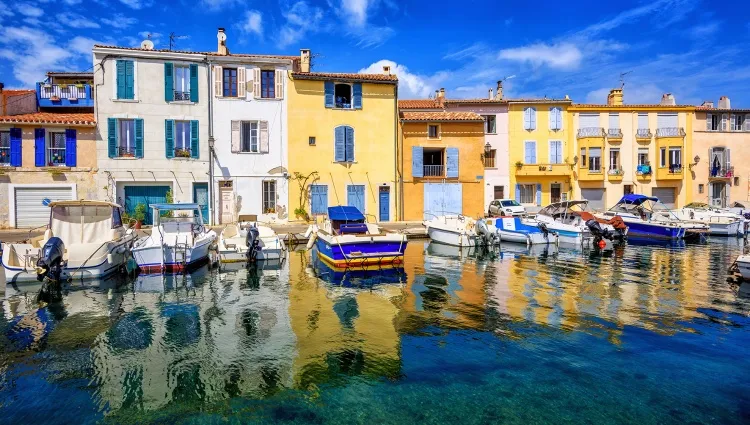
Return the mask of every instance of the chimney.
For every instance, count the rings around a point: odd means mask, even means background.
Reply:
[[[613,89],[609,92],[607,100],[607,106],[619,106],[623,105],[623,91],[620,87],[620,89]]]
[[[490,88],[488,91],[488,98],[489,100],[493,100],[493,89]]]
[[[445,90],[444,88],[440,88],[438,94],[438,98],[440,99],[444,99],[445,97]]]
[[[719,99],[718,104],[718,108],[721,109],[731,109],[730,104],[730,99],[726,96],[721,96]]]
[[[387,65],[384,65],[383,68],[383,73],[386,75],[391,75],[391,67]]]
[[[660,105],[665,106],[672,106],[676,105],[676,102],[674,96],[670,93],[665,93],[662,97],[660,104]]]
[[[301,49],[300,52],[300,72],[306,73],[310,72],[311,63],[310,62],[311,57],[310,50],[311,49]]]
[[[220,55],[225,55],[223,56],[229,55],[229,51],[227,47],[226,46],[226,36],[225,29],[220,27],[217,34],[218,44],[217,53]]]
[[[701,106],[702,107],[712,109],[714,108],[714,102],[712,101],[704,101]]]
[[[497,90],[495,95],[495,99],[498,100],[502,100],[503,98],[503,86],[502,81],[497,81]]]

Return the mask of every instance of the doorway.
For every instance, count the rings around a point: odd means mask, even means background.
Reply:
[[[233,181],[220,181],[219,183],[220,219],[222,224],[228,224],[234,222],[234,212]]]
[[[199,205],[201,212],[203,224],[209,224],[209,204],[208,183],[194,183],[193,188],[193,202]]]
[[[551,203],[556,203],[561,201],[561,184],[556,183],[552,183],[550,189]]]
[[[722,182],[717,182],[715,183],[710,183],[710,206],[721,207],[726,207],[726,184]]]

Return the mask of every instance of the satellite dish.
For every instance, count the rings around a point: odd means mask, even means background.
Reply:
[[[147,39],[148,40],[144,40],[141,44],[141,49],[150,50],[151,50],[154,48],[154,44],[151,40]]]

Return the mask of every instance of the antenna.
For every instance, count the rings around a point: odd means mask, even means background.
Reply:
[[[179,39],[183,39],[187,38],[187,36],[181,35],[177,35],[173,32],[172,31],[169,35],[169,50],[171,51],[176,43],[175,39],[176,40]]]
[[[623,89],[625,84],[625,76],[633,72],[633,70],[622,73],[620,73],[620,89]]]

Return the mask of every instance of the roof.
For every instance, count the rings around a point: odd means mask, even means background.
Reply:
[[[746,109],[730,108],[731,109],[723,108],[711,108],[699,106],[695,107],[696,111],[715,112],[729,112],[729,113],[733,112],[750,113],[750,109]]]
[[[138,47],[126,47],[96,44],[93,48],[115,49],[119,50],[136,51],[146,52],[169,53],[192,54],[201,55],[216,56],[243,57],[264,59],[276,59],[295,60],[299,60],[299,56],[281,55],[259,54],[233,54],[223,55],[216,52],[207,52],[163,49],[145,49]]]
[[[77,76],[88,77],[93,78],[93,72],[57,72],[51,71],[46,73],[47,76]]]
[[[474,112],[450,112],[437,111],[433,112],[401,112],[401,119],[404,121],[428,122],[443,121],[454,121],[483,122],[484,120],[480,115]]]
[[[619,105],[597,104],[572,104],[568,110],[575,110],[576,108],[587,109],[616,109],[620,110],[643,109],[693,109],[696,107],[692,105],[672,105],[650,104],[627,104]]]
[[[49,204],[50,207],[63,206],[105,206],[112,207],[121,208],[121,206],[117,204],[109,202],[104,201],[90,200],[85,200],[81,199],[81,200],[54,201]]]
[[[540,98],[527,98],[525,99],[521,98],[518,99],[504,99],[508,103],[532,103],[541,104],[539,103],[548,104],[554,104],[565,103],[572,104],[572,99],[562,99]]]
[[[384,74],[345,73],[305,72],[293,72],[292,75],[294,79],[316,80],[335,80],[359,82],[390,83],[395,83],[399,80],[396,75]]]
[[[19,89],[15,90],[3,90],[2,93],[6,96],[15,96],[31,94],[35,94],[36,92],[35,90],[31,89]]]
[[[62,113],[39,112],[35,113],[9,116],[0,116],[0,123],[21,124],[63,124],[85,126],[96,126],[96,121],[93,113]]]
[[[403,100],[398,100],[398,109],[442,109],[441,105],[437,100],[433,99],[407,99]]]
[[[447,104],[504,104],[508,103],[509,99],[499,99],[479,98],[474,99],[446,99],[445,102]]]
[[[328,216],[330,220],[343,221],[356,221],[365,219],[364,215],[355,207],[351,206],[334,206],[328,208]]]
[[[156,210],[168,211],[181,210],[194,210],[202,208],[198,203],[182,203],[174,204],[158,203],[156,204],[150,204],[149,207]]]

